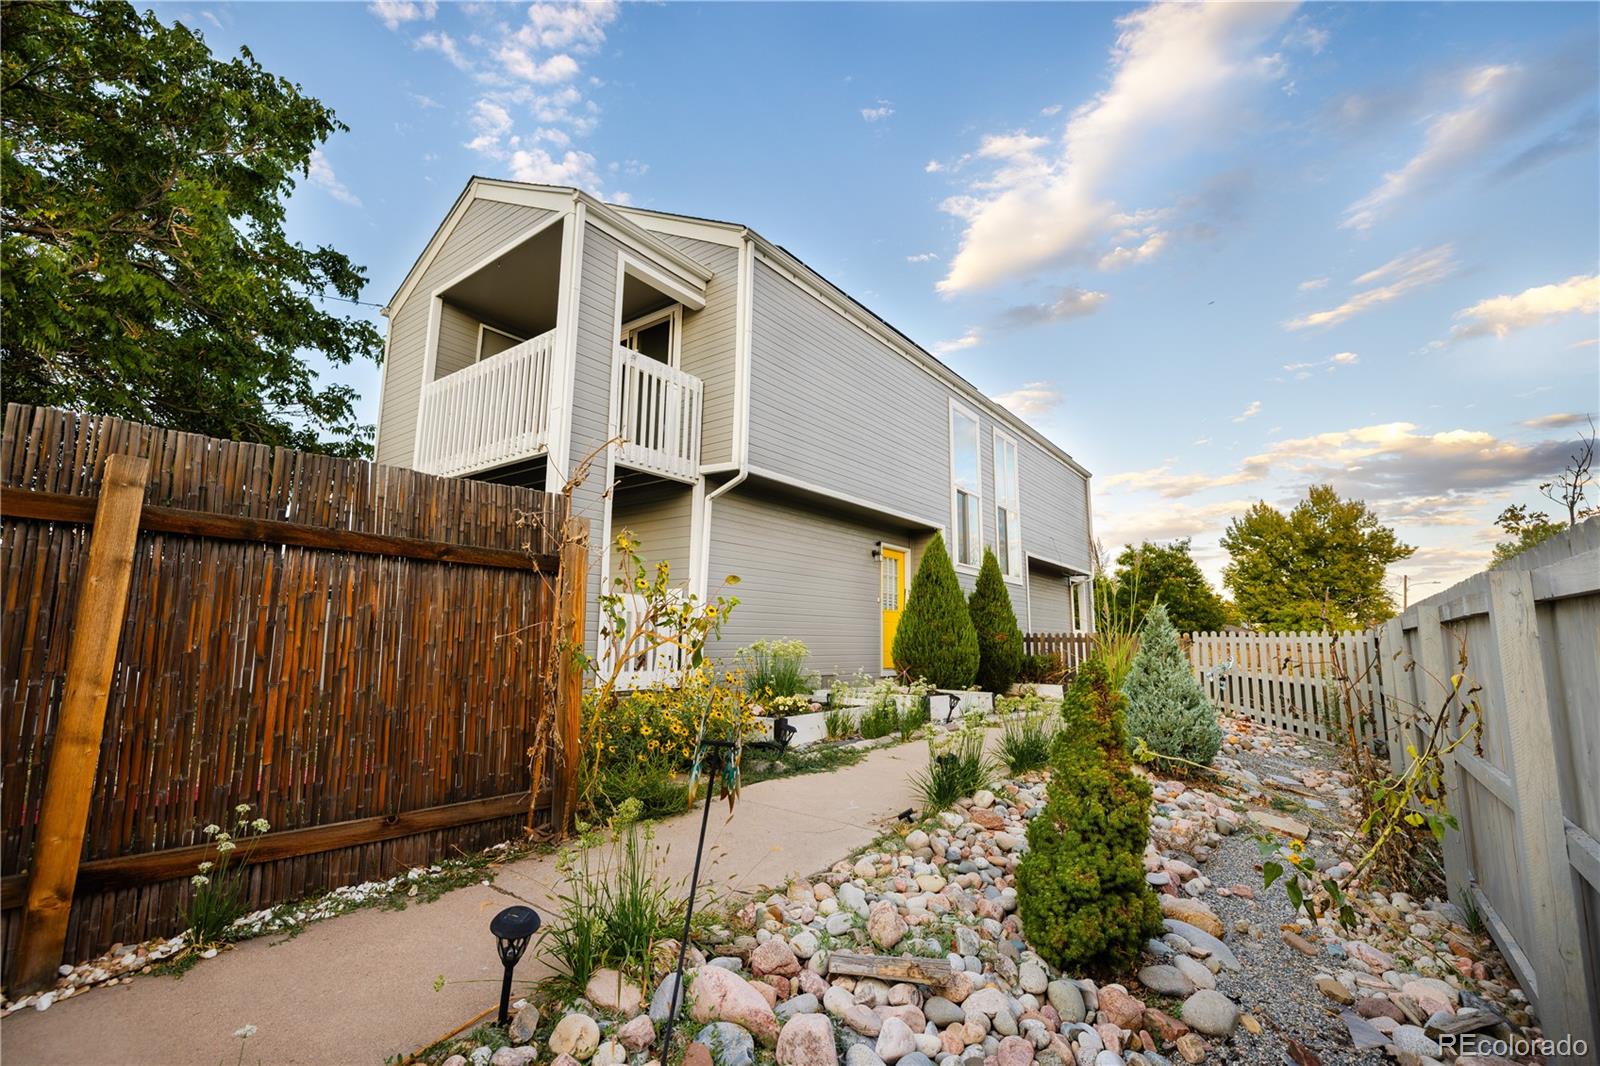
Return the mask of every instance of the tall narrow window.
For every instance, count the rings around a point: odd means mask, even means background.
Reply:
[[[1018,449],[1015,441],[996,430],[994,436],[993,464],[994,468],[996,534],[996,552],[1002,572],[1009,577],[1021,577],[1022,561],[1020,524],[1020,497],[1018,483]]]
[[[957,565],[977,567],[981,561],[983,548],[980,471],[979,422],[975,416],[952,401],[950,409],[952,492],[952,554]]]

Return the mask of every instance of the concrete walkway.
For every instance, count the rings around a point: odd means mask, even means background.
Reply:
[[[500,969],[486,925],[498,910],[521,900],[549,918],[561,880],[551,856],[511,864],[491,886],[472,886],[396,913],[369,908],[312,926],[292,941],[261,937],[200,964],[182,978],[142,977],[126,985],[95,989],[44,1011],[22,1010],[0,1022],[0,1051],[7,1065],[102,1063],[211,1066],[238,1061],[239,1043],[232,1032],[249,1022],[259,1028],[244,1050],[246,1063],[371,1064],[424,1047],[497,1001]],[[766,782],[746,788],[730,821],[725,803],[713,806],[701,884],[717,893],[748,892],[822,869],[876,838],[896,813],[915,803],[908,777],[925,763],[925,746],[917,742],[874,751],[861,763],[835,772]],[[698,810],[663,823],[657,833],[671,877],[688,877],[701,814]],[[531,953],[518,968],[519,980],[544,976],[550,967]]]

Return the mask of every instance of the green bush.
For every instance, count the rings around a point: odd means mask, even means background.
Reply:
[[[1059,719],[1041,698],[1034,695],[1017,699],[1002,697],[995,705],[1001,719],[1002,731],[997,747],[1000,758],[1012,773],[1019,774],[1048,766]]]
[[[1063,971],[1106,975],[1124,971],[1136,961],[1145,941],[1162,931],[1160,906],[1144,877],[1143,856],[1149,837],[1151,786],[1131,770],[1123,725],[1123,699],[1112,685],[1103,663],[1093,659],[1082,665],[1065,699],[1065,725],[1054,746],[1045,810],[1027,829],[1029,849],[1019,865],[1017,880],[1019,910],[1026,939],[1046,962]]]
[[[1045,684],[1061,684],[1066,674],[1062,661],[1058,656],[1048,653],[1025,653],[1021,658],[1018,679],[1022,683]]]
[[[1007,693],[1020,673],[1023,650],[1023,638],[1005,582],[993,551],[986,548],[977,582],[968,602],[969,613],[977,635],[979,654],[979,665],[976,677],[978,689],[997,694]]]
[[[908,677],[925,679],[939,689],[966,689],[976,677],[979,663],[978,638],[942,535],[937,532],[923,553],[896,634],[892,651],[896,668]]]
[[[929,736],[929,766],[911,777],[912,786],[922,801],[924,818],[954,805],[961,797],[970,796],[988,785],[994,776],[994,768],[984,751],[984,729],[976,719],[964,720],[962,727],[955,732]]]
[[[875,694],[873,701],[861,715],[858,726],[861,736],[865,739],[876,739],[897,732],[900,727],[900,716],[898,704],[892,692]]]
[[[1158,603],[1147,613],[1136,654],[1121,690],[1128,702],[1126,728],[1131,739],[1142,742],[1155,755],[1209,766],[1220,748],[1222,736],[1213,706],[1199,682],[1195,679],[1164,605]]]
[[[847,739],[856,732],[856,722],[854,716],[843,706],[829,708],[825,715],[825,729],[828,740],[840,740]]]

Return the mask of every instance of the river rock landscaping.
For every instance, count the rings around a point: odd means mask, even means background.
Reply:
[[[1152,838],[1144,857],[1146,879],[1159,896],[1164,930],[1130,972],[1113,981],[1054,971],[1029,947],[1019,918],[1015,876],[1030,821],[1044,810],[1046,773],[1009,776],[914,825],[899,825],[867,851],[697,924],[679,1029],[692,1043],[673,1060],[696,1066],[823,1066],[933,1066],[1159,1066],[1175,1062],[1486,1065],[1510,1060],[1450,1053],[1453,1035],[1483,1031],[1506,1037],[1536,1035],[1527,1004],[1492,945],[1449,903],[1378,894],[1357,936],[1293,911],[1281,886],[1262,889],[1260,837],[1308,849],[1330,877],[1344,878],[1354,792],[1325,747],[1243,720],[1224,720],[1217,778],[1206,785],[1153,779]],[[486,1029],[430,1050],[428,1060],[450,1066],[651,1063],[671,999],[676,943],[658,950],[654,988],[644,989],[611,970],[597,973],[580,997],[523,1006],[508,1034]]]

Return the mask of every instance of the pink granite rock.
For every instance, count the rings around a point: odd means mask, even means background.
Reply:
[[[700,1022],[728,1021],[748,1029],[764,1046],[774,1046],[779,1033],[779,1027],[771,1005],[758,989],[733,972],[717,966],[706,966],[695,969],[690,984],[693,1020]],[[775,995],[769,987],[768,992]]]

